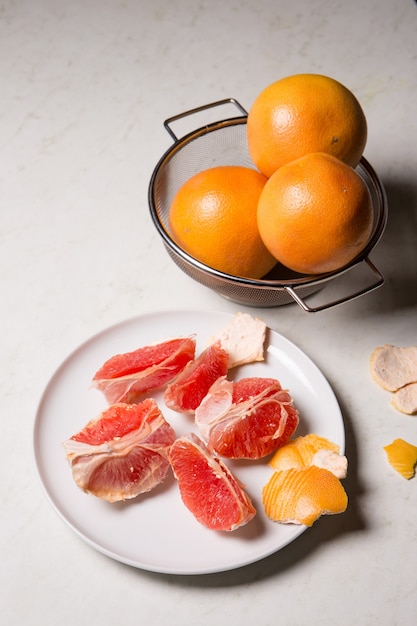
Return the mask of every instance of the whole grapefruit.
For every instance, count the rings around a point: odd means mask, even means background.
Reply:
[[[311,152],[325,152],[335,156],[353,167],[357,165],[363,153],[367,138],[367,121],[363,110],[355,95],[345,86],[333,78],[319,74],[296,74],[281,79],[269,85],[258,95],[249,111],[247,122],[247,135],[249,151],[256,166],[268,177],[282,165]]]

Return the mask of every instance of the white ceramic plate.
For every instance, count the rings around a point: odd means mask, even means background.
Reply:
[[[90,339],[67,358],[50,381],[40,402],[34,428],[34,449],[36,469],[46,495],[53,507],[68,525],[91,546],[118,561],[150,571],[175,574],[199,574],[225,571],[255,562],[279,550],[294,540],[305,530],[304,526],[279,524],[268,520],[263,511],[260,491],[272,472],[265,460],[228,462],[229,467],[245,485],[257,511],[256,517],[247,525],[231,533],[222,533],[208,530],[197,522],[181,501],[175,479],[170,472],[165,482],[154,490],[131,501],[111,504],[85,494],[75,484],[61,444],[107,407],[103,395],[89,386],[92,376],[106,359],[116,353],[130,351],[147,344],[177,336],[197,335],[197,352],[204,348],[209,337],[228,323],[233,316],[220,312],[174,311],[146,315],[132,319],[110,328]],[[269,330],[265,362],[241,366],[234,372],[234,377],[265,376],[278,378],[283,386],[289,389],[301,415],[297,434],[317,433],[340,445],[342,453],[345,445],[343,419],[336,398],[326,379],[313,362],[296,346],[278,333]],[[191,417],[172,412],[163,405],[162,394],[154,394],[165,416],[179,435],[195,429]]]

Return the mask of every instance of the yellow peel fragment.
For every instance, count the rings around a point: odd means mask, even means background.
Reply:
[[[387,455],[388,461],[395,470],[401,475],[408,480],[414,477],[417,463],[417,447],[402,439],[398,438],[391,443],[383,447]]]

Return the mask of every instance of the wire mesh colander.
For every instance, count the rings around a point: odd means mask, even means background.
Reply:
[[[169,220],[170,206],[177,191],[190,177],[204,169],[220,165],[237,165],[254,168],[248,149],[246,135],[247,112],[235,99],[231,98],[199,107],[170,118],[163,124],[175,142],[164,154],[154,169],[149,186],[149,204],[151,216],[169,255],[181,270],[193,279],[234,302],[249,306],[266,307],[280,306],[295,301],[306,311],[315,312],[340,304],[369,292],[383,284],[384,278],[367,256],[382,236],[387,218],[387,204],[384,189],[377,175],[369,163],[363,157],[356,170],[367,185],[371,194],[374,214],[372,234],[363,252],[344,268],[335,272],[317,275],[303,275],[293,272],[279,264],[265,277],[257,280],[229,275],[207,266],[189,255],[176,244],[170,235]],[[306,302],[305,298],[319,290],[323,285],[350,270],[362,262],[370,271],[372,280],[359,290],[332,301],[313,307]],[[178,138],[172,128],[172,124],[191,115],[195,115],[223,105],[232,105],[238,108],[240,115],[209,123]]]

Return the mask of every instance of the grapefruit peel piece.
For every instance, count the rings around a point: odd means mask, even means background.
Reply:
[[[413,415],[417,414],[417,382],[409,383],[392,394],[391,401],[391,405],[397,410],[405,414],[409,415]]]
[[[229,354],[229,369],[245,364],[255,362],[264,361],[264,347],[267,329],[266,325],[260,318],[256,318],[246,313],[237,312],[227,326],[224,327],[209,339],[209,344],[219,341],[221,345]]]
[[[327,469],[333,473],[340,479],[345,478],[347,474],[347,460],[346,456],[340,455],[340,446],[325,438],[313,433],[304,436],[300,436],[288,442],[276,450],[269,462],[270,467],[278,471],[293,468],[302,468],[311,465],[315,465]]]
[[[417,382],[417,346],[399,347],[386,344],[384,346],[378,347],[372,353],[370,359],[371,374],[376,382],[386,390],[394,392],[403,387],[407,384]]]
[[[268,463],[275,470],[263,489],[262,496],[265,512],[270,519],[276,522],[302,524],[310,527],[321,515],[342,513],[346,510],[348,502],[346,493],[340,481],[347,476],[347,457],[340,455],[340,447],[329,440],[314,433],[298,437],[278,449]]]
[[[392,392],[390,404],[394,408],[400,412],[409,415],[413,415],[417,414],[417,346],[400,347],[388,344],[378,347],[372,352],[370,359],[370,369],[372,377],[383,389]]]
[[[298,524],[312,526],[317,519],[323,515],[337,514],[342,513],[346,510],[348,502],[347,495],[339,479],[331,472],[323,468],[313,465],[300,468],[293,468],[274,472],[262,490],[262,498],[265,512],[270,519],[276,522]]]
[[[403,477],[408,480],[415,476],[417,460],[417,447],[410,443],[400,438],[397,438],[391,443],[383,447],[386,453],[388,461],[393,468]]]

